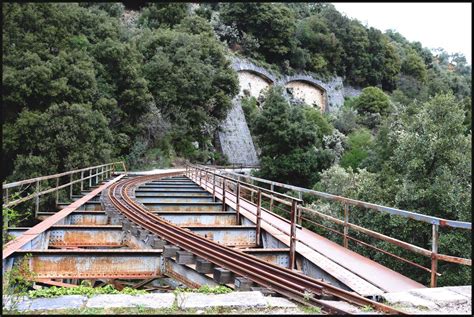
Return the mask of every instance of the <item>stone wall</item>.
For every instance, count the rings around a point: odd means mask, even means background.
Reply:
[[[315,87],[315,86],[303,81],[291,81],[285,85],[287,92],[291,91],[292,97],[308,105],[312,105],[318,108],[324,112],[326,108],[326,100],[324,91]]]
[[[230,163],[250,165],[258,165],[259,162],[256,151],[244,114],[239,97],[238,97],[233,100],[233,106],[226,118],[221,124],[219,128],[218,135],[219,142],[222,152],[227,158]]]
[[[239,86],[240,87],[239,96],[244,96],[246,95],[245,91],[249,93],[249,94],[257,99],[260,94],[260,92],[271,85],[272,83],[266,79],[263,78],[255,73],[248,71],[238,71],[237,74],[238,74]]]
[[[344,97],[352,97],[360,94],[360,89],[344,85],[341,77],[335,77],[325,81],[306,74],[301,74],[293,76],[278,76],[244,59],[232,58],[232,67],[238,74],[240,89],[238,96],[233,101],[233,107],[225,120],[221,123],[218,138],[223,154],[226,155],[230,163],[254,164],[258,164],[258,158],[243,111],[240,101],[242,97],[247,93],[257,99],[264,89],[272,85],[280,85],[287,88],[292,92],[292,97],[285,91],[286,97],[295,100],[300,100],[309,105],[315,105],[324,112],[333,112],[340,108],[344,103]]]

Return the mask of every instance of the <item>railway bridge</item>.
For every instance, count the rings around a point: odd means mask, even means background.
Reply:
[[[40,222],[29,227],[8,227],[6,234],[13,239],[3,246],[3,274],[25,259],[34,276],[34,285],[73,287],[88,279],[94,287],[109,284],[120,290],[126,286],[161,292],[182,285],[192,287],[224,285],[237,291],[254,290],[289,298],[302,304],[318,306],[328,313],[346,313],[343,303],[355,306],[370,306],[383,313],[402,313],[380,302],[382,294],[437,286],[437,263],[443,261],[471,266],[471,260],[438,253],[440,228],[447,227],[457,230],[471,230],[471,223],[448,220],[373,204],[240,174],[228,169],[188,164],[185,168],[149,173],[129,173],[122,161],[3,185],[4,208],[31,208]],[[368,212],[387,213],[425,223],[432,229],[432,248],[426,249],[351,223],[350,208],[366,208]],[[350,249],[349,241],[393,257],[431,276],[431,285],[423,285]],[[350,231],[390,243],[430,259],[432,266],[426,267],[374,246],[351,235]],[[344,216],[340,219],[313,209],[303,198],[309,195],[340,205]],[[339,244],[309,229],[309,224],[334,233],[342,238]],[[337,231],[326,223],[332,223],[343,229]],[[58,209],[43,210],[54,204]]]

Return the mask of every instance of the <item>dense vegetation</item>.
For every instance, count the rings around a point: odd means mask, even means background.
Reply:
[[[224,118],[238,87],[237,78],[225,57],[225,47],[213,34],[211,24],[196,15],[188,16],[187,4],[176,7],[169,4],[153,4],[144,9],[137,26],[122,22],[123,4],[4,3],[3,8],[3,84],[3,99],[5,108],[3,177],[11,175],[13,179],[46,174],[109,161],[113,158],[124,158],[133,168],[141,164],[149,152],[161,152],[163,158],[174,155],[205,162],[218,156],[212,146],[213,134],[219,122]]]
[[[3,3],[3,63],[4,139],[2,176],[13,180],[32,177],[124,158],[132,168],[143,168],[153,160],[156,166],[167,166],[176,157],[202,162],[224,162],[213,141],[219,123],[225,116],[238,89],[237,75],[230,69],[227,55],[241,56],[283,74],[306,72],[319,77],[341,76],[346,84],[364,88],[358,97],[346,99],[344,106],[335,113],[323,114],[311,107],[291,104],[278,86],[267,92],[263,103],[248,97],[242,103],[252,135],[261,152],[259,176],[371,202],[461,221],[471,221],[471,67],[461,54],[449,54],[441,49],[432,51],[394,31],[382,32],[341,15],[330,3],[215,3],[198,5],[153,3],[142,8],[135,22],[119,3]],[[362,225],[429,249],[431,236],[430,226],[354,209],[352,218]],[[442,229],[440,252],[465,257],[471,256],[470,236],[464,232]],[[441,285],[470,283],[470,268],[441,262]],[[426,284],[428,275],[385,256],[362,249],[358,250]],[[379,246],[429,266],[428,261],[378,241]],[[314,202],[321,210],[340,216],[330,204]]]

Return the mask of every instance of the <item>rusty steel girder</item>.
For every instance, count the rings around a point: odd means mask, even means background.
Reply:
[[[39,250],[19,251],[14,253],[15,262],[21,259],[27,254],[31,254],[29,260],[30,267],[37,279],[56,279],[60,278],[85,279],[108,278],[141,279],[156,277],[161,277],[161,256],[162,250],[105,250],[97,249],[95,250]]]

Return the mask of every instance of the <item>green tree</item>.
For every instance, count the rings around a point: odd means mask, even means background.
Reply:
[[[180,23],[183,18],[187,15],[188,11],[188,3],[150,3],[143,9],[139,18],[139,24],[146,26],[153,29],[160,27],[172,27],[175,25]]]
[[[218,124],[226,115],[231,106],[231,99],[238,91],[236,74],[230,67],[230,63],[225,59],[222,46],[215,38],[206,33],[192,34],[171,30],[164,30],[159,32],[145,32],[137,41],[137,45],[144,57],[143,71],[156,104],[165,117],[176,127],[174,135],[176,143],[184,142],[188,144],[183,148],[190,148],[190,142],[197,141],[203,147],[212,136]]]
[[[227,25],[235,24],[242,37],[242,33],[250,34],[257,39],[260,45],[258,50],[265,58],[269,62],[281,62],[288,57],[295,44],[293,39],[293,35],[295,30],[295,18],[293,12],[283,4],[263,3],[235,3],[231,4],[222,4],[220,11],[221,21]]]
[[[261,151],[261,168],[258,175],[271,179],[300,186],[310,186],[318,180],[318,172],[328,167],[332,159],[330,152],[322,149],[318,136],[317,126],[305,117],[303,109],[297,106],[292,106],[283,98],[281,88],[273,88],[268,92],[263,109],[255,119],[254,133]]]
[[[315,127],[316,125],[318,138],[321,142],[325,135],[331,135],[333,131],[334,128],[324,115],[322,114],[320,110],[313,107],[307,106],[303,108],[305,116],[308,121],[312,122]]]
[[[27,110],[22,111],[14,124],[6,124],[4,128],[5,137],[4,146],[6,152],[14,155],[15,168],[12,179],[24,179],[29,178],[33,175],[46,175],[61,171],[70,170],[86,166],[91,166],[110,161],[113,151],[110,143],[113,138],[107,124],[107,120],[100,112],[93,110],[91,106],[86,104],[73,104],[63,103],[51,106],[44,112],[35,112]]]
[[[406,74],[414,77],[422,82],[426,80],[427,73],[426,66],[422,58],[413,50],[409,50],[406,56],[401,65],[401,71]]]
[[[341,159],[340,164],[342,167],[346,168],[350,167],[354,170],[362,166],[363,162],[369,155],[369,151],[373,144],[373,138],[369,130],[362,128],[349,134],[347,141],[348,149],[344,153]]]
[[[337,65],[341,63],[341,56],[343,52],[343,49],[341,44],[334,34],[330,31],[324,18],[320,16],[314,15],[298,22],[296,36],[302,48],[306,49],[310,52],[311,58],[308,64],[308,68],[319,73],[327,73],[328,69],[330,73],[334,73],[337,68]],[[323,63],[318,62],[322,58]]]
[[[418,102],[408,106],[402,106],[389,118],[383,123],[377,138],[375,155],[380,157],[372,166],[373,171],[379,171],[379,183],[390,184],[386,190],[390,203],[397,207],[443,218],[470,222],[472,218],[471,211],[471,136],[470,132],[466,135],[463,121],[465,117],[464,105],[451,94],[438,95],[423,103]],[[458,230],[441,230],[440,250],[455,256],[470,257],[469,233]],[[441,285],[464,285],[470,278],[470,271],[465,267],[441,262],[439,267],[443,275],[439,280]],[[405,240],[429,248],[431,236],[430,230],[421,224],[414,224],[411,229],[402,235]],[[420,277],[426,283],[426,277]],[[464,248],[459,245],[469,246]]]
[[[380,121],[380,116],[385,116],[389,113],[391,105],[389,97],[380,89],[376,87],[367,87],[363,89],[361,94],[353,100],[352,106],[357,110],[361,118],[361,123],[372,129],[378,125]]]

